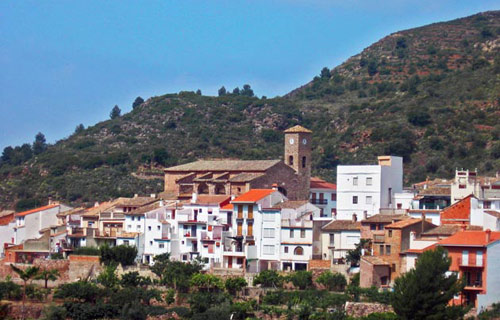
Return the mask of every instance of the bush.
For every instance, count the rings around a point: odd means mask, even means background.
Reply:
[[[44,309],[42,319],[47,320],[63,320],[67,319],[67,313],[65,308],[60,306],[52,305],[50,305]]]
[[[118,264],[122,264],[122,266],[126,266],[134,264],[138,251],[135,246],[121,245],[113,247],[110,247],[106,245],[99,248],[101,257],[100,262],[105,265]]]
[[[1,281],[0,284],[0,300],[4,299],[13,300],[18,300],[22,299],[23,291],[22,293],[22,288],[20,285],[13,283],[9,277],[6,281]]]
[[[55,291],[54,298],[80,302],[94,303],[100,299],[106,293],[96,285],[88,282],[80,281],[76,282],[70,283],[60,285]]]
[[[288,276],[288,280],[292,282],[294,286],[300,289],[300,290],[304,290],[312,286],[312,272],[308,271],[297,271],[292,273],[292,274]]]
[[[266,270],[261,272],[254,278],[253,283],[254,286],[259,284],[263,287],[267,287],[268,288],[273,287],[278,288],[276,287],[281,287],[283,283],[283,277],[280,276],[277,271],[273,270]]]
[[[83,255],[96,256],[100,256],[100,252],[99,248],[93,247],[81,247],[76,249],[71,253],[74,255]]]
[[[328,271],[322,273],[316,280],[317,283],[322,285],[326,287],[329,291],[342,291],[344,290],[347,283],[345,276],[339,273],[333,273],[328,270]]]

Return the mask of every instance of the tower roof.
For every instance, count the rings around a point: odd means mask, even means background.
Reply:
[[[299,125],[294,126],[284,131],[284,133],[312,133],[312,131],[303,127]]]

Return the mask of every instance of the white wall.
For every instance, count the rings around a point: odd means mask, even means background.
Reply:
[[[336,190],[331,189],[315,188],[311,188],[310,191],[310,195],[311,193],[310,199],[313,199],[311,194],[315,193],[316,195],[316,200],[320,200],[320,194],[323,194],[323,199],[327,201],[325,205],[319,204],[315,204],[319,209],[323,209],[323,217],[331,218],[332,216],[332,209],[336,209],[337,207],[337,201],[335,200],[332,201],[332,194],[336,196]],[[316,217],[314,218],[319,218],[319,211],[318,214],[314,216]]]
[[[14,232],[15,220],[10,223],[5,225],[0,226],[0,256],[4,257],[4,244],[7,243],[12,243],[12,241],[13,237],[15,242],[15,234]]]
[[[497,303],[500,296],[500,272],[498,272],[498,267],[500,264],[500,241],[496,241],[495,243],[491,244],[487,247],[487,251],[486,274],[486,294],[482,295],[478,295],[478,310],[485,308],[493,303]]]

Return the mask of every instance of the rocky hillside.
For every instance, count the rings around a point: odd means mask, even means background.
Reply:
[[[2,155],[0,166],[0,207],[28,208],[44,202],[48,196],[72,202],[89,202],[138,193],[154,193],[162,190],[161,168],[203,157],[231,157],[247,159],[278,158],[282,156],[282,130],[298,123],[313,130],[313,173],[334,180],[336,165],[340,163],[371,163],[380,153],[404,156],[406,183],[435,176],[450,177],[456,167],[478,168],[481,174],[491,174],[500,168],[500,12],[488,12],[470,17],[395,33],[381,40],[332,70],[326,68],[309,83],[281,98],[260,99],[243,95],[229,94],[219,97],[208,97],[189,92],[152,97],[127,114],[74,133],[68,138],[35,152],[29,145],[17,147]]]

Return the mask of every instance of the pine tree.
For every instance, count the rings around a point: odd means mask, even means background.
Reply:
[[[134,101],[132,107],[134,109],[139,106],[143,103],[144,103],[144,99],[142,97],[138,96]]]
[[[221,96],[223,96],[227,94],[226,90],[224,86],[223,86],[218,90],[218,94],[219,98]]]
[[[121,114],[121,109],[117,106],[119,105],[115,105],[110,113],[110,118],[113,119],[114,119],[120,116]]]
[[[33,151],[36,156],[46,150],[47,146],[45,136],[40,132],[35,136],[35,140],[33,144]]]

